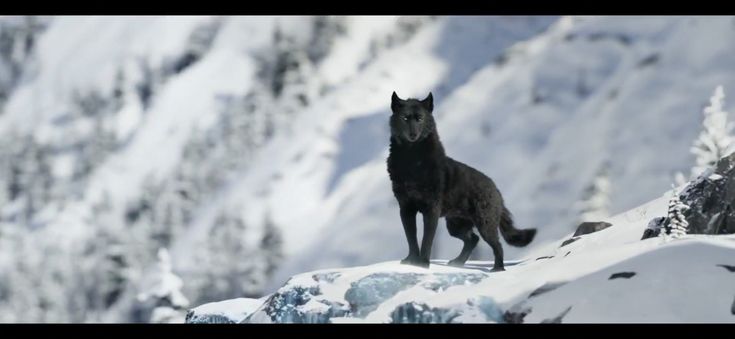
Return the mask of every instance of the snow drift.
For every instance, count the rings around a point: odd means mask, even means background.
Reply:
[[[602,167],[607,166],[609,197],[603,204],[612,215],[634,208],[669,187],[674,172],[688,172],[696,159],[687,151],[701,129],[701,109],[715,86],[722,85],[727,99],[735,86],[735,20],[731,17],[95,17],[0,17],[0,273],[0,321],[55,322],[150,321],[148,305],[137,305],[136,296],[149,290],[148,279],[156,276],[156,254],[161,247],[169,249],[172,273],[182,278],[181,293],[194,304],[241,297],[256,298],[274,293],[291,275],[319,269],[361,266],[404,257],[405,244],[385,167],[390,93],[395,90],[402,97],[421,97],[434,92],[439,132],[449,155],[486,173],[496,182],[520,227],[538,228],[537,240],[526,249],[506,248],[507,259],[524,259],[559,245],[579,223],[573,207]],[[441,259],[456,255],[461,245],[440,226],[434,252]],[[491,251],[481,246],[473,259],[488,260]],[[584,244],[585,236],[566,247]]]
[[[655,322],[735,322],[735,295],[732,289],[735,283],[735,235],[712,235],[690,234],[674,239],[661,236],[640,239],[651,220],[666,214],[671,192],[639,207],[608,219],[610,226],[590,232],[576,232],[574,242],[555,241],[553,246],[535,251],[521,260],[506,263],[507,271],[494,273],[490,262],[468,262],[464,268],[449,267],[444,260],[433,260],[429,270],[401,264],[395,261],[359,267],[315,271],[294,276],[273,294],[243,306],[233,306],[241,312],[225,318],[231,323],[305,323],[369,322],[392,323],[441,323],[508,322],[512,323]],[[706,176],[717,176],[717,182],[705,182],[705,175],[690,183],[695,189],[686,190],[686,200],[694,206],[711,198],[710,192],[722,192],[721,187],[729,187],[729,182],[735,182],[735,153],[720,160],[714,173],[705,173]],[[191,309],[187,318],[187,322],[211,322],[212,314],[230,314],[231,301]],[[691,213],[692,230],[721,221],[720,213],[731,210],[732,199],[726,199],[724,209],[708,210],[714,217],[703,220]]]

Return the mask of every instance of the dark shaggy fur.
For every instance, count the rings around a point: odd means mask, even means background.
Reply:
[[[409,254],[401,263],[428,267],[434,237],[439,217],[445,217],[450,235],[463,241],[464,245],[458,257],[450,261],[450,265],[463,266],[480,239],[473,231],[473,227],[477,228],[480,235],[492,248],[494,255],[494,271],[503,270],[503,250],[499,240],[498,228],[506,242],[514,246],[525,246],[533,240],[536,229],[519,230],[514,227],[511,214],[504,206],[502,196],[491,179],[473,168],[446,156],[438,135],[433,115],[433,97],[431,93],[423,100],[410,99],[402,100],[394,92],[392,97],[390,125],[391,129],[390,152],[387,163],[394,194],[399,203],[401,219],[409,245]],[[424,235],[420,250],[416,232],[416,216],[419,211],[423,215]]]

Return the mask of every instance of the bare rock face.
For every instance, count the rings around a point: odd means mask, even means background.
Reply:
[[[563,247],[576,241],[580,239],[580,236],[596,232],[607,228],[613,225],[607,222],[601,221],[596,222],[582,222],[577,228],[575,232],[571,238],[564,241],[559,247]]]
[[[596,232],[612,226],[612,224],[607,222],[601,221],[596,222],[582,222],[577,228],[573,236],[574,237],[583,235]]]
[[[563,247],[576,241],[580,239],[579,237],[573,237],[571,238],[566,240],[561,243],[560,247]]]
[[[718,161],[714,169],[704,173],[687,185],[679,196],[680,200],[690,207],[683,214],[689,224],[688,234],[709,234],[714,235],[735,233],[735,175],[735,152]],[[641,240],[658,236],[662,228],[668,226],[670,222],[666,216],[652,219],[644,233]]]
[[[717,161],[714,171],[702,175],[690,183],[680,195],[680,199],[690,207],[685,216],[689,224],[689,234],[731,234],[735,233],[735,190],[735,152]]]
[[[660,236],[659,235],[662,227],[667,218],[664,217],[656,217],[649,222],[647,227],[641,239],[642,240],[649,238]]]

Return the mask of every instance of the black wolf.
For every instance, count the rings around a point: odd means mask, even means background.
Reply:
[[[402,100],[393,91],[391,107],[393,113],[390,119],[391,134],[390,149],[387,166],[394,194],[399,204],[401,219],[409,245],[409,255],[400,262],[429,268],[432,245],[439,217],[445,217],[450,235],[462,240],[464,244],[460,254],[448,264],[460,267],[466,262],[480,238],[473,232],[473,226],[477,228],[480,235],[492,248],[494,255],[494,271],[504,270],[502,246],[499,241],[498,227],[504,239],[511,245],[521,247],[531,242],[536,234],[536,229],[518,229],[514,227],[511,214],[504,205],[502,197],[492,180],[482,173],[445,155],[433,117],[433,96],[430,92],[425,100],[412,99]],[[424,236],[419,250],[416,231],[416,216],[419,211],[423,214]]]

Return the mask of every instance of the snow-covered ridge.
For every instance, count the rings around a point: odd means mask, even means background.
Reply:
[[[233,301],[211,304],[189,310],[187,322],[221,322],[224,316],[231,323],[290,323],[385,322],[438,323],[511,322],[518,323],[555,322],[735,322],[735,294],[732,289],[735,283],[735,235],[712,235],[720,232],[716,225],[714,232],[700,226],[722,222],[717,211],[707,210],[707,217],[700,217],[702,203],[718,193],[728,202],[735,196],[735,189],[727,182],[735,182],[735,153],[718,162],[715,181],[702,177],[692,182],[682,199],[692,206],[692,233],[677,238],[644,236],[651,220],[666,215],[670,192],[637,208],[609,218],[610,226],[592,233],[578,232],[572,241],[560,241],[521,260],[506,263],[506,272],[491,272],[491,262],[469,262],[462,268],[448,267],[445,260],[433,260],[429,270],[401,264],[394,261],[359,267],[322,270],[295,275],[272,295],[233,306],[239,312],[231,317]]]
[[[419,97],[433,90],[439,131],[449,155],[486,173],[496,181],[520,227],[538,227],[537,241],[525,248],[506,248],[507,259],[541,257],[570,237],[579,216],[573,206],[606,163],[607,183],[597,185],[609,198],[589,202],[614,214],[637,206],[669,187],[673,173],[688,172],[695,160],[688,150],[702,128],[702,109],[715,86],[724,85],[722,110],[733,112],[735,21],[732,17],[180,17],[89,17],[0,17],[0,273],[0,321],[57,322],[150,321],[150,310],[135,299],[156,275],[156,251],[169,249],[172,273],[182,278],[181,293],[194,304],[240,297],[258,298],[276,291],[286,279],[298,273],[328,268],[362,266],[404,257],[405,243],[385,168],[390,92]],[[456,255],[461,245],[440,226],[434,250],[440,259]],[[566,246],[591,246],[594,236],[587,235]],[[473,259],[488,260],[491,251],[481,246]],[[639,234],[612,232],[624,240],[635,241]]]
[[[541,257],[506,263],[507,271],[489,273],[492,264],[488,262],[469,262],[464,269],[445,266],[445,261],[434,260],[429,270],[401,265],[396,261],[361,267],[316,271],[295,276],[273,295],[259,300],[247,299],[241,303],[233,301],[209,304],[190,310],[186,321],[193,323],[231,322],[254,323],[396,322],[465,323],[504,322],[724,322],[735,323],[735,296],[731,288],[735,282],[735,266],[732,260],[735,249],[735,238],[731,236],[712,237],[688,236],[674,242],[661,245],[661,239],[655,238],[597,252],[570,247]]]

